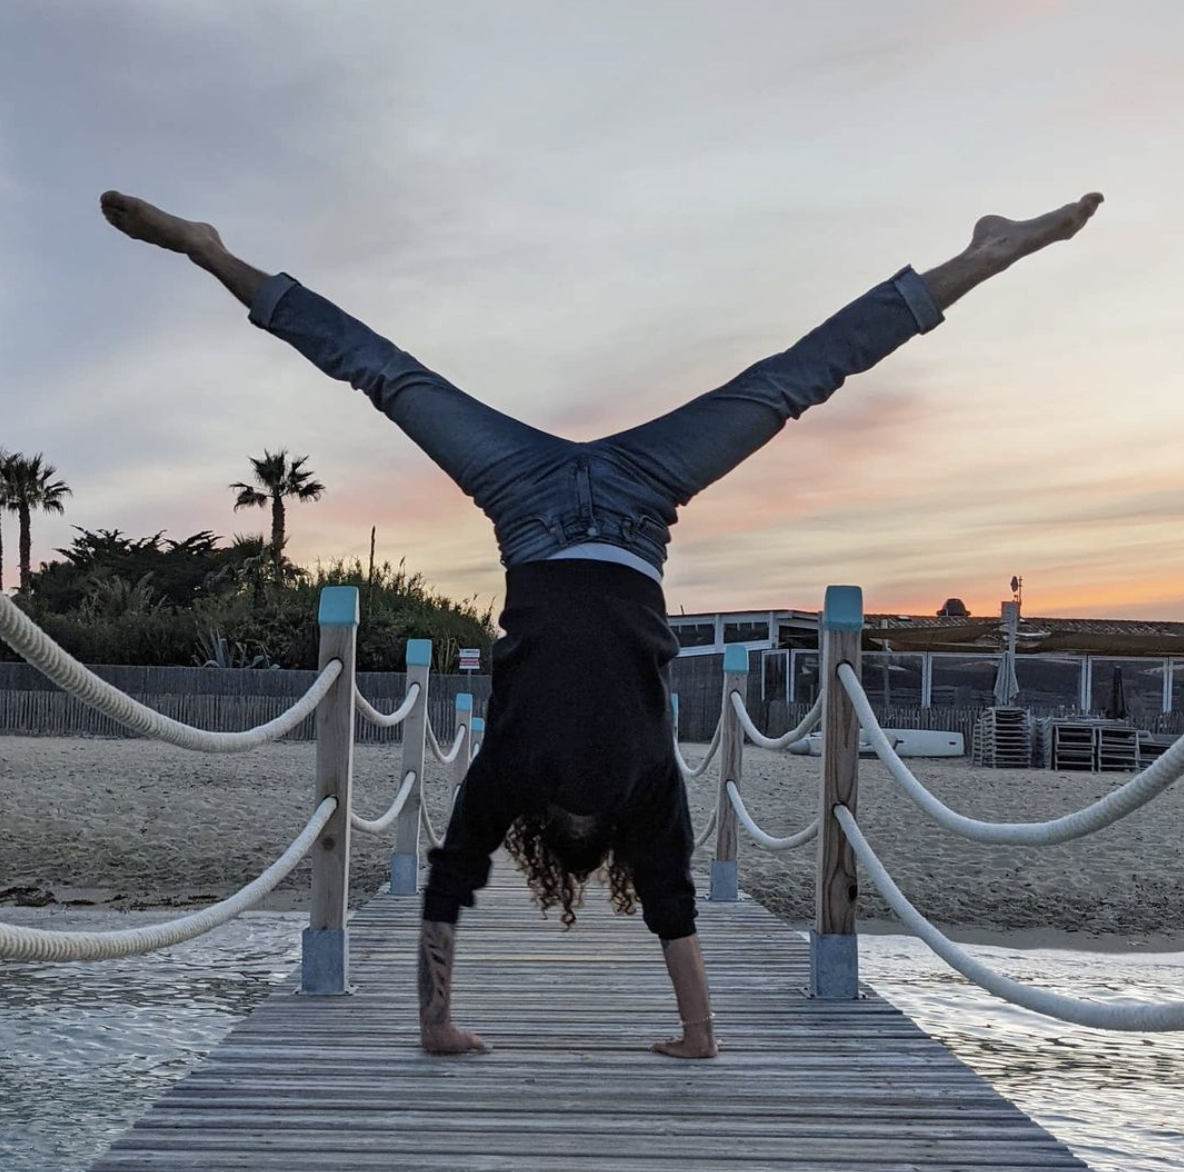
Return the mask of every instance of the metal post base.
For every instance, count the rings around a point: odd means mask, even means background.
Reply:
[[[310,995],[341,995],[349,992],[349,945],[347,929],[305,929],[302,934],[302,971],[301,992]]]
[[[714,902],[734,902],[738,900],[738,862],[734,861],[713,861],[711,865],[710,886],[710,900]]]
[[[810,995],[817,998],[840,1000],[855,1000],[859,998],[858,981],[858,937],[854,934],[820,934],[811,929],[810,935],[811,957],[811,972]]]
[[[391,868],[390,891],[392,895],[416,895],[418,890],[418,858],[415,854],[395,853],[391,855]]]

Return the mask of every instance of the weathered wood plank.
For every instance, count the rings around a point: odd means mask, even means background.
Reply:
[[[382,895],[358,913],[350,925],[354,997],[308,999],[287,983],[234,1030],[208,1060],[175,1086],[93,1166],[93,1172],[268,1172],[360,1172],[401,1169],[538,1172],[555,1168],[558,1154],[572,1172],[790,1169],[799,1172],[1009,1172],[1086,1167],[896,1009],[871,993],[857,1002],[812,1001],[802,992],[809,979],[807,944],[752,901],[703,906],[700,926],[726,1051],[715,1063],[679,1063],[648,1053],[648,1042],[676,1025],[675,1006],[659,951],[640,923],[612,915],[600,895],[593,895],[571,934],[537,917],[517,879],[500,873],[460,930],[455,1003],[460,1024],[481,1030],[497,1047],[487,1056],[442,1060],[417,1049],[414,953],[420,901]]]
[[[465,1156],[462,1164],[453,1153],[418,1153],[410,1164],[393,1164],[391,1155],[383,1152],[352,1153],[339,1159],[328,1153],[213,1153],[201,1151],[176,1151],[163,1159],[158,1153],[114,1151],[94,1168],[94,1172],[156,1172],[163,1167],[177,1172],[305,1172],[365,1172],[403,1167],[455,1170],[462,1167],[468,1172],[554,1172],[558,1163],[577,1172],[623,1172],[621,1158],[565,1148],[562,1152],[491,1155],[476,1152]],[[1028,1160],[957,1165],[879,1155],[855,1164],[809,1154],[800,1160],[790,1152],[776,1163],[746,1161],[749,1168],[799,1170],[803,1172],[929,1172],[942,1168],[955,1172],[961,1168],[1002,1172],[1031,1172],[1035,1169],[1082,1169],[1086,1166],[1068,1154],[1060,1157],[1051,1156],[1036,1165]],[[629,1167],[651,1172],[705,1172],[723,1166],[742,1172],[745,1165],[737,1159],[689,1152],[671,1156],[658,1152],[636,1158]]]

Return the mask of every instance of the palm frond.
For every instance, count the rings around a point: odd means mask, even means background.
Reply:
[[[232,490],[239,489],[234,506],[234,510],[251,507],[264,507],[270,502],[270,497],[250,486],[240,482],[229,486]]]

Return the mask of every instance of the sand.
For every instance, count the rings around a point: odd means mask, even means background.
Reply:
[[[239,757],[195,754],[140,740],[9,737],[0,737],[0,802],[5,830],[0,840],[0,904],[136,907],[194,906],[227,895],[267,866],[302,826],[312,805],[314,746],[309,743],[276,744]],[[900,793],[878,762],[861,762],[860,821],[865,833],[903,890],[930,918],[966,939],[1024,930],[1032,943],[1049,943],[1048,931],[1072,933],[1065,946],[1089,937],[1146,946],[1184,934],[1184,782],[1118,824],[1088,839],[1049,848],[979,846],[939,829]],[[922,781],[957,810],[985,819],[1028,820],[1059,816],[1096,799],[1125,781],[1124,775],[980,769],[958,760],[912,762]],[[808,822],[816,804],[819,761],[749,747],[745,752],[743,790],[752,816],[770,833],[784,835]],[[741,832],[741,886],[784,918],[805,925],[812,914],[814,847],[777,855],[760,850]],[[401,758],[398,747],[357,746],[354,807],[370,818],[385,810],[396,790]],[[385,881],[392,839],[354,835],[353,900],[358,903]],[[275,909],[304,907],[308,888],[307,861],[262,906]],[[442,829],[450,784],[443,768],[428,766],[427,808]],[[710,776],[691,785],[691,808],[697,826],[703,826],[717,783]],[[860,913],[874,930],[893,918],[869,884],[863,884]],[[711,856],[700,850],[695,867],[704,875]],[[698,761],[703,746],[684,746],[688,761]]]

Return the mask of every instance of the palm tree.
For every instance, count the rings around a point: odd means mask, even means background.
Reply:
[[[64,513],[63,498],[73,493],[64,481],[54,480],[58,470],[52,466],[43,463],[43,453],[38,453],[34,458],[28,458],[16,453],[5,458],[3,472],[3,508],[17,515],[19,527],[19,544],[20,590],[25,593],[29,589],[31,574],[31,517],[34,510],[59,514]]]
[[[3,542],[2,521],[3,513],[7,506],[7,468],[11,458],[4,450],[0,448],[0,593],[3,593]]]
[[[325,490],[325,485],[312,479],[313,473],[301,467],[309,457],[303,456],[289,462],[286,448],[275,454],[265,451],[262,459],[251,458],[257,487],[240,482],[228,486],[238,493],[234,507],[236,511],[242,508],[271,506],[272,523],[270,548],[273,558],[280,559],[286,540],[286,527],[285,498],[292,497],[299,501],[319,500]]]

